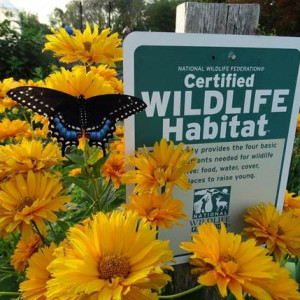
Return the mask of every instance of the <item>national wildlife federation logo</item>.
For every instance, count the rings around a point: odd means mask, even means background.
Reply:
[[[191,220],[192,232],[195,232],[198,226],[206,222],[213,222],[218,228],[222,221],[227,226],[229,222],[229,215],[228,217],[229,210],[231,187],[226,185],[225,187],[216,187],[212,188],[198,189],[194,190],[193,215],[193,220]]]

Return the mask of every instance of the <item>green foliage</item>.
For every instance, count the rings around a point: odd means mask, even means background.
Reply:
[[[300,192],[300,135],[297,134],[294,141],[294,144],[292,157],[289,172],[289,176],[287,185],[287,189],[290,193],[293,192],[297,194]]]
[[[55,62],[50,53],[42,53],[45,41],[45,34],[50,33],[49,29],[46,25],[39,23],[35,15],[20,13],[18,22],[7,19],[0,23],[0,47],[1,52],[0,61],[0,79],[11,77],[18,79],[41,79],[48,75],[51,71],[51,64]]]
[[[87,21],[91,24],[96,23],[101,27],[107,27],[109,22],[108,17],[114,6],[108,4],[112,1],[105,0],[101,1],[90,0],[88,1],[84,1],[81,3],[78,1],[70,1],[66,6],[66,11],[56,7],[50,15],[49,19],[51,26],[56,28],[63,27],[67,25],[71,25],[76,28],[81,28]]]
[[[152,3],[147,5],[144,15],[145,17],[145,27],[149,30],[154,31],[175,32],[176,12],[176,6],[186,1],[176,0],[157,0]]]
[[[13,253],[16,243],[18,238],[11,235],[10,235],[7,240],[0,239],[0,247],[1,251],[0,256],[0,292],[4,291],[7,292],[14,292],[18,290],[19,283],[23,280],[23,275],[18,275],[10,264],[10,258]],[[1,299],[5,300],[12,299],[11,296],[2,296]]]
[[[73,150],[73,152],[66,155],[69,161],[68,166],[64,168],[64,186],[68,187],[69,185],[72,195],[73,203],[76,203],[76,215],[81,216],[81,220],[75,218],[77,222],[82,220],[82,216],[86,216],[101,210],[106,212],[118,207],[125,199],[125,186],[121,187],[117,190],[115,189],[113,183],[110,181],[106,183],[101,175],[101,169],[109,156],[103,157],[99,159],[99,155],[100,149],[95,147],[86,149],[85,158],[84,159],[80,150]],[[81,174],[78,176],[67,176],[67,174],[71,169],[81,168]],[[81,193],[78,195],[79,190]],[[75,196],[73,193],[75,190]]]
[[[132,30],[143,30],[170,31],[174,31],[175,25],[176,6],[185,1],[181,0],[156,0],[150,3],[143,0],[119,0],[111,1],[107,0],[103,1],[83,1],[82,10],[82,18],[83,26],[87,21],[90,23],[96,23],[103,28],[109,26],[115,31],[122,33],[126,26]],[[65,12],[57,8],[56,8],[51,15],[50,20],[52,26],[56,27],[68,25],[72,25],[77,28],[80,28],[80,11],[78,1],[72,1],[67,6]]]
[[[278,35],[287,36],[300,36],[300,17],[299,19],[300,11],[300,1],[298,0],[277,0],[276,2],[277,16],[276,21],[274,26],[276,31]]]

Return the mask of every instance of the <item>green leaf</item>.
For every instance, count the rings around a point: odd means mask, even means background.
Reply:
[[[71,161],[77,165],[82,167],[85,164],[84,159],[81,155],[73,153],[74,154],[66,154],[65,156]]]
[[[57,223],[61,228],[64,232],[68,231],[68,230],[70,226],[67,222],[59,220],[58,222],[57,220]]]
[[[88,164],[90,165],[94,165],[98,160],[99,152],[100,152],[100,148],[97,147],[92,154],[88,160]]]
[[[296,278],[295,279],[298,284],[300,281],[300,262],[299,257],[296,264],[295,262],[295,276],[292,278]]]
[[[101,173],[100,170],[106,161],[107,160],[107,156],[105,157],[103,157],[99,160],[93,165],[93,174],[94,178],[98,178],[101,177]]]
[[[81,188],[90,198],[91,199],[94,201],[94,196],[86,182],[81,181],[79,178],[75,177],[69,177],[65,178],[65,181],[70,184],[74,184]]]
[[[235,296],[231,293],[230,292],[226,299],[229,300],[236,300]]]
[[[5,274],[4,276],[1,276],[0,283],[0,291],[3,292],[18,292],[19,284],[18,280],[18,276],[15,274],[8,274],[10,275]],[[1,296],[1,300],[11,300],[12,298],[12,296]]]
[[[109,181],[109,182],[105,188],[102,192],[101,196],[100,197],[102,205],[102,208],[104,208],[111,204],[115,201],[116,197],[116,194],[115,189],[113,185],[112,181]]]

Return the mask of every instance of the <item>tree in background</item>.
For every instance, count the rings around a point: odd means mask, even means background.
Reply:
[[[13,29],[12,22],[9,18],[0,23],[0,49],[1,53],[0,60],[0,78],[1,80],[8,77],[13,77],[17,79],[21,78],[25,79],[40,78],[47,76],[51,70],[51,65],[54,61],[49,53],[42,53],[45,40],[45,34],[50,33],[48,26],[40,23],[35,15],[22,12],[19,15],[19,21],[17,21],[18,27],[20,29]]]
[[[275,27],[276,32],[278,35],[287,36],[300,36],[300,1],[298,0],[277,0],[276,3],[277,12],[277,16],[274,27]]]
[[[115,12],[113,18],[114,30],[119,31],[117,32],[122,32],[124,28],[128,27],[132,30],[148,30],[144,25],[144,20],[145,0],[114,0],[114,6]]]
[[[49,22],[52,28],[53,27],[64,27],[66,25],[65,14],[63,10],[59,8],[55,8],[51,14],[50,14],[49,18]]]
[[[77,28],[81,28],[81,19],[84,27],[85,22],[93,23],[97,23],[101,28],[110,27],[115,31],[121,32],[126,26],[132,28],[130,29],[139,30],[144,29],[143,24],[143,13],[145,6],[144,0],[105,0],[101,1],[95,0],[83,0],[80,7],[80,1],[72,1],[67,4],[65,12],[57,8],[56,7],[49,17],[51,26],[55,27],[59,27],[67,25],[71,25]]]
[[[100,1],[96,0],[82,0],[82,21],[84,26],[86,21],[99,24],[103,28],[108,26],[121,34],[124,28],[128,27],[132,30],[153,31],[175,31],[176,6],[186,1],[183,0],[104,0]],[[273,34],[291,36],[300,36],[300,0],[195,0],[189,2],[222,3],[240,4],[253,3],[260,4],[260,33],[268,35]],[[71,1],[67,6],[65,12],[60,9],[56,8],[51,15],[50,19],[52,27],[58,27],[66,25],[72,25],[77,28],[81,28],[80,21],[80,8],[79,1]]]
[[[178,0],[156,0],[146,5],[144,16],[145,18],[145,26],[148,30],[155,31],[175,32],[176,12],[176,7],[186,1]]]

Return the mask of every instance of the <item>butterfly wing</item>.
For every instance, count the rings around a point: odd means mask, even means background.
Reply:
[[[8,96],[19,104],[28,108],[39,114],[49,117],[58,113],[61,115],[65,123],[68,128],[72,129],[71,126],[78,127],[80,130],[79,116],[78,105],[76,97],[59,91],[47,88],[39,87],[27,86],[14,88],[7,92]]]
[[[54,137],[62,144],[62,151],[64,152],[66,147],[73,145],[78,145],[77,134],[81,133],[79,118],[79,109],[76,97],[56,90],[40,87],[26,86],[24,87],[17,87],[7,92],[7,95],[12,99],[21,105],[26,107],[37,113],[45,116],[49,118],[51,134]]]
[[[82,134],[82,130],[73,130],[69,128],[70,126],[67,127],[60,113],[56,113],[58,114],[52,115],[49,118],[49,125],[51,133],[51,136],[56,138],[58,142],[59,142],[61,143],[62,153],[64,156],[66,148],[72,145],[78,146],[79,142],[78,140],[78,136]]]
[[[90,134],[89,144],[94,145],[101,146],[103,149],[105,144],[112,135],[116,128],[115,127],[116,122],[124,119],[146,108],[146,104],[140,99],[132,96],[119,94],[108,94],[106,95],[101,95],[89,98],[88,97],[86,107],[87,119],[86,134]]]
[[[104,149],[105,144],[112,135],[115,130],[115,125],[117,121],[122,120],[146,108],[146,104],[138,98],[126,95],[116,94],[101,95],[89,98],[86,101],[83,112],[82,107],[74,96],[56,90],[39,87],[28,87],[20,87],[10,90],[7,95],[20,104],[29,108],[38,114],[42,114],[48,117],[50,122],[51,135],[57,138],[62,144],[63,152],[68,145],[78,145],[78,135],[81,134],[83,129],[89,138],[89,144],[99,146]],[[80,118],[84,112],[86,126],[81,126]]]

